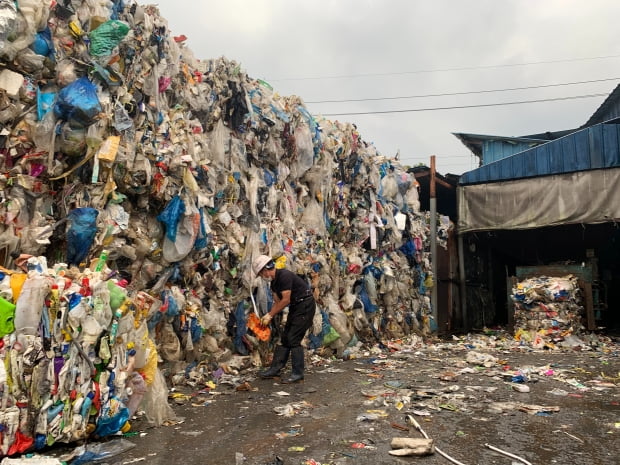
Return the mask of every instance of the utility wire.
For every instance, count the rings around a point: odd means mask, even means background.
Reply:
[[[268,79],[271,81],[287,81],[310,80],[335,79],[383,76],[417,74],[429,73],[472,70],[514,67],[536,65],[574,62],[616,58],[620,58],[620,55],[608,55],[604,56],[552,60],[492,65],[488,65],[461,67],[443,68],[398,72],[370,73],[346,75],[321,76],[311,77],[297,77],[273,79]]]
[[[411,109],[399,110],[371,111],[363,112],[322,113],[319,114],[322,116],[343,116],[360,115],[383,114],[396,113],[419,112],[445,110],[461,109],[487,107],[502,106],[524,104],[558,101],[606,96],[610,93],[599,93],[597,94],[582,95],[576,96],[542,99],[518,101],[483,104],[463,105],[457,106],[435,107]]]
[[[607,78],[592,80],[539,85],[518,87],[498,89],[469,91],[445,93],[427,94],[413,95],[409,96],[389,97],[351,99],[329,100],[308,101],[304,102],[307,104],[356,102],[369,101],[394,100],[432,97],[455,96],[460,95],[477,94],[524,90],[574,85],[618,80],[620,77],[616,77],[614,78]]]

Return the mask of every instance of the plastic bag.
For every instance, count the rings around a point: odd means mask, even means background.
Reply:
[[[34,52],[39,55],[45,56],[49,56],[53,57],[54,53],[54,46],[51,34],[49,27],[48,27],[36,33],[35,39],[32,45]]]
[[[60,133],[56,140],[56,147],[59,152],[72,157],[80,157],[84,155],[87,149],[86,136],[87,133],[84,127],[73,127],[69,124],[63,124],[60,130]]]
[[[90,54],[95,57],[109,55],[111,54],[113,50],[129,32],[129,26],[124,22],[116,20],[111,20],[102,24],[93,31],[89,33],[90,45]]]
[[[127,293],[125,289],[119,286],[112,280],[107,281],[107,285],[109,292],[109,304],[112,311],[113,312],[120,307],[127,297]]]
[[[160,370],[157,368],[154,380],[147,391],[141,404],[148,422],[157,426],[162,425],[165,421],[174,420],[177,418],[174,412],[168,403],[168,391],[164,377]]]
[[[390,200],[394,200],[399,191],[398,183],[393,173],[390,173],[384,177],[381,182],[381,194],[385,199]]]
[[[94,435],[101,437],[109,436],[119,431],[128,420],[129,418],[129,409],[122,404],[117,398],[110,398],[109,405],[100,416],[98,420]]]
[[[56,92],[41,92],[41,88],[37,88],[37,117],[39,121],[42,121],[44,117],[48,112],[52,110],[56,97]]]
[[[197,236],[200,229],[200,215],[196,212],[195,214],[185,215],[178,225],[175,241],[171,241],[166,234],[162,247],[162,253],[165,260],[171,263],[178,262],[187,256],[193,248]]]
[[[93,208],[85,207],[83,208],[77,208],[71,211],[68,215],[68,219],[71,224],[66,234],[67,244],[67,263],[70,265],[79,265],[87,256],[94,239],[97,232],[96,220],[99,212]]]
[[[71,461],[71,465],[81,465],[90,463],[101,460],[121,454],[135,447],[135,444],[130,441],[123,438],[102,442],[89,443],[86,445],[78,447],[76,451],[79,455]]]
[[[230,135],[222,120],[219,120],[216,125],[215,129],[209,134],[209,149],[211,153],[211,159],[214,165],[218,167],[223,167],[225,162],[226,142]]]
[[[0,2],[0,53],[3,53],[6,47],[9,43],[8,38],[14,35],[17,27],[17,10],[15,2]]]
[[[37,334],[42,313],[45,303],[45,299],[51,288],[51,284],[49,280],[46,276],[36,274],[26,279],[16,302],[15,315],[15,330],[17,334],[33,335]]]
[[[303,175],[307,170],[311,168],[314,162],[314,150],[311,133],[308,125],[304,123],[297,127],[294,134],[297,151],[298,163],[299,168],[297,174],[299,176]]]
[[[323,337],[323,345],[327,346],[334,342],[338,339],[340,338],[340,336],[333,326],[329,325],[329,329]]]
[[[179,195],[172,198],[165,207],[163,211],[157,216],[157,220],[165,224],[166,228],[166,237],[173,242],[176,240],[177,226],[181,217],[185,211],[185,206]]]
[[[182,353],[179,339],[173,329],[171,324],[166,322],[163,326],[161,331],[159,351],[160,354],[163,359],[169,361],[177,361],[182,359]]]
[[[4,230],[0,234],[0,251],[4,252],[4,257],[10,257],[11,253],[15,252],[18,248],[19,244],[19,236],[15,233],[15,229],[13,224],[8,224]]]
[[[131,394],[128,399],[127,406],[129,413],[130,417],[134,415],[138,408],[147,390],[147,386],[145,381],[143,377],[138,373],[134,372],[130,376],[127,381],[127,386],[128,390]]]
[[[14,321],[15,315],[15,304],[4,299],[5,298],[0,297],[0,338],[12,333],[15,329]]]
[[[54,111],[58,118],[65,120],[72,120],[83,126],[87,126],[93,123],[97,115],[102,112],[102,108],[98,98],[96,86],[86,77],[81,77],[59,91],[56,103],[54,107]]]
[[[133,121],[123,106],[117,103],[114,109],[114,120],[113,127],[118,131],[123,131],[128,129],[133,126]]]
[[[51,110],[45,114],[35,126],[33,131],[32,138],[36,148],[42,151],[49,152],[51,147],[52,142],[54,135],[54,130],[56,122],[56,118],[53,112]]]
[[[307,204],[299,221],[302,226],[318,235],[325,235],[326,233],[325,221],[323,215],[323,208],[315,199],[311,199]]]
[[[247,324],[248,329],[252,331],[260,341],[268,341],[271,337],[271,331],[269,326],[264,326],[260,324],[260,320],[257,315],[253,312],[251,312],[248,317]]]

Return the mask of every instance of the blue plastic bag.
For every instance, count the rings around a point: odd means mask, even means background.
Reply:
[[[70,265],[79,265],[87,256],[94,239],[97,232],[96,221],[98,214],[98,210],[88,207],[83,208],[77,208],[71,211],[68,216],[68,220],[71,225],[66,234],[67,244],[67,263]]]
[[[94,122],[97,115],[102,112],[102,108],[98,99],[96,86],[90,82],[87,77],[81,77],[59,91],[57,100],[53,110],[58,118],[66,121],[70,120],[83,126],[89,126]]]
[[[51,32],[49,27],[47,27],[40,31],[35,35],[35,39],[31,47],[34,52],[39,55],[48,57],[54,60],[54,44],[52,38]]]
[[[364,311],[367,313],[375,313],[378,309],[377,305],[372,303],[367,291],[365,283],[362,283],[359,288],[358,296],[364,307]]]
[[[54,92],[41,92],[40,87],[37,90],[37,115],[38,121],[42,121],[44,117],[48,112],[52,110],[57,94]]]
[[[199,211],[200,217],[200,227],[193,247],[197,250],[201,250],[206,248],[208,244],[208,239],[205,226],[206,220],[204,213],[204,209],[200,207]]]
[[[121,429],[128,420],[130,415],[128,408],[123,406],[112,416],[103,416],[99,418],[94,434],[96,436],[103,437],[108,436],[117,432]]]
[[[177,227],[181,216],[185,211],[185,205],[179,196],[174,196],[168,203],[162,212],[157,216],[157,220],[165,224],[166,230],[166,235],[171,242],[176,242]]]

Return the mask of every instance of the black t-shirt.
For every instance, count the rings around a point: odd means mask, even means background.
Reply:
[[[291,290],[291,303],[295,302],[299,299],[310,294],[310,287],[306,281],[301,277],[289,270],[283,269],[276,269],[276,273],[271,285],[271,290],[278,295],[279,298],[282,298],[282,291]]]

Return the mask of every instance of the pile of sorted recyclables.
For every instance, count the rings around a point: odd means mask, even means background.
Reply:
[[[247,326],[249,314],[263,315],[270,304],[269,288],[251,273],[250,263],[259,254],[270,254],[282,265],[308,277],[314,286],[319,310],[306,343],[309,350],[329,348],[336,355],[357,344],[429,330],[431,311],[428,290],[432,283],[427,247],[428,215],[419,211],[417,182],[398,162],[381,155],[373,145],[364,141],[354,125],[312,116],[298,96],[280,97],[267,82],[250,78],[236,62],[224,58],[197,60],[181,36],[174,37],[156,8],[131,1],[67,0],[0,1],[0,358],[1,429],[0,456],[21,453],[56,443],[109,435],[128,428],[128,421],[139,406],[153,424],[160,424],[171,415],[161,361],[200,361],[224,352],[252,357],[261,343]]]

